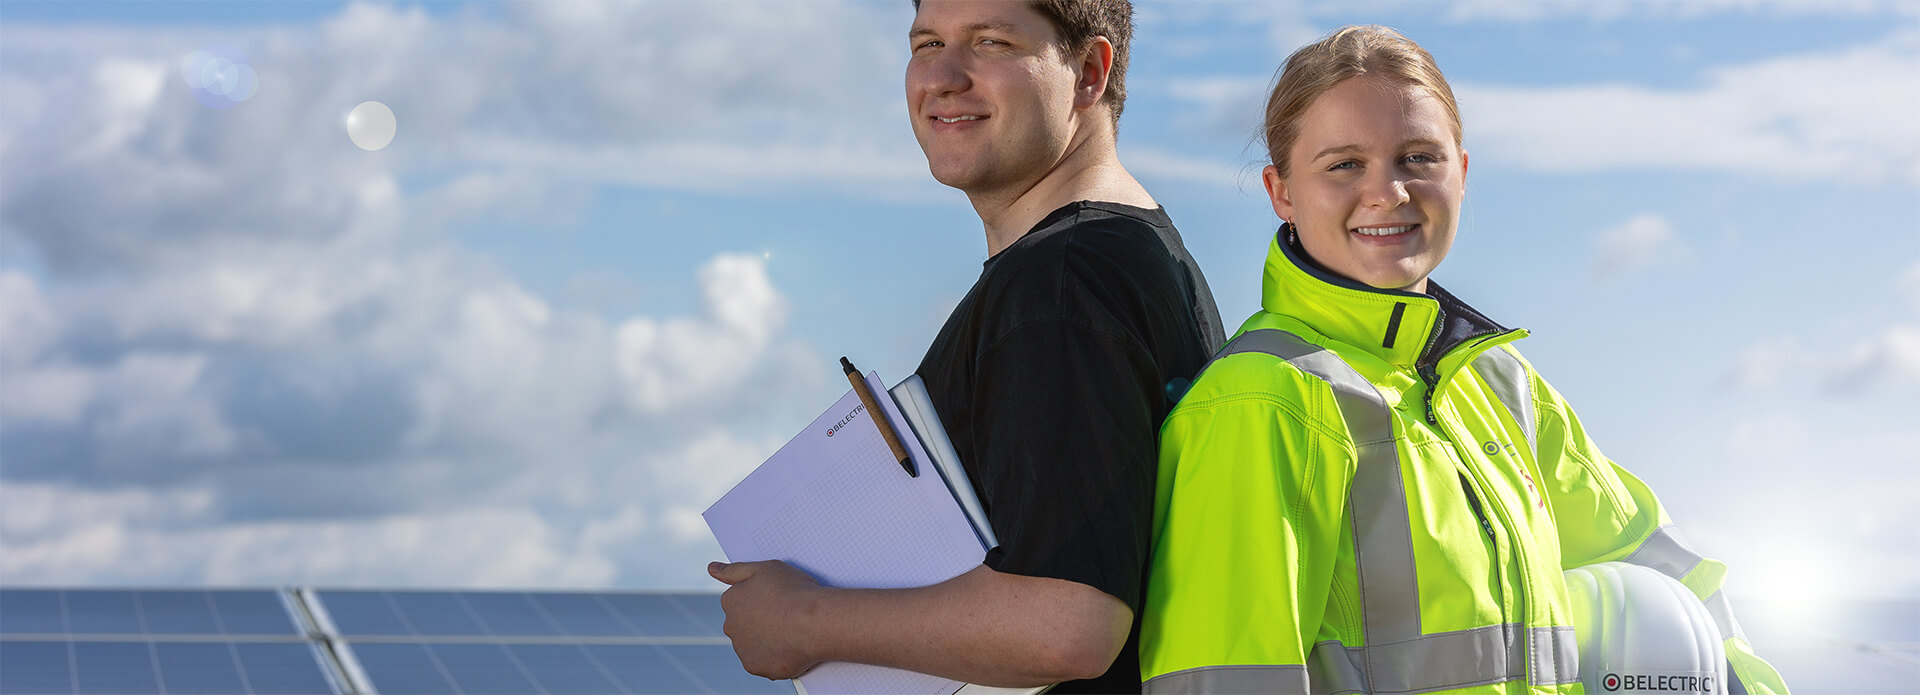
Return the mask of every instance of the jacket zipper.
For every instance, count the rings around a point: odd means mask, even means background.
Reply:
[[[1504,595],[1508,588],[1504,564],[1499,555],[1499,543],[1489,516],[1480,499],[1466,470],[1456,470],[1457,474],[1476,521],[1487,540],[1491,553],[1490,564],[1496,584]],[[1428,421],[1458,448],[1459,438],[1438,422],[1433,402],[1438,380],[1437,367],[1438,357],[1431,360],[1423,359],[1417,365],[1418,374],[1427,385],[1424,401]],[[1520,622],[1525,623],[1525,603],[1528,590],[1526,586],[1512,587]],[[1502,600],[1500,611],[1502,624],[1511,624],[1514,613],[1509,613],[1506,600]],[[1516,563],[1524,562],[1517,544],[1512,549]],[[1524,652],[1530,650],[1530,642],[1523,641],[1520,649]],[[1460,466],[1467,466],[1466,458],[1460,458]],[[1527,682],[1530,671],[1522,676],[1522,682]],[[1461,344],[1472,342],[1478,338],[1471,338]]]
[[[1436,364],[1419,364],[1417,368],[1418,374],[1426,386],[1424,397],[1424,411],[1429,424],[1437,429],[1441,428],[1433,405],[1434,394],[1437,389],[1438,374]]]
[[[1483,510],[1480,500],[1475,492],[1469,479],[1464,471],[1459,471],[1458,473],[1461,484],[1477,521],[1492,546],[1497,549],[1497,538],[1490,522]],[[1499,565],[1497,555],[1495,565]]]

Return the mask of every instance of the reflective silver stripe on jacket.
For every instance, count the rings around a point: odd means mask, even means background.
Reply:
[[[1682,580],[1704,557],[1693,551],[1683,534],[1672,524],[1658,527],[1625,561],[1629,563],[1652,568],[1677,580]]]
[[[1521,630],[1516,623],[1425,636],[1408,642],[1368,647],[1348,647],[1337,641],[1318,642],[1307,657],[1307,665],[1224,665],[1188,669],[1155,677],[1144,684],[1144,692],[1156,694],[1277,693],[1292,695],[1336,695],[1355,693],[1403,695],[1499,683],[1524,678],[1526,650],[1513,640]],[[1571,627],[1539,627],[1526,630],[1534,660],[1534,685],[1570,684],[1579,681],[1577,644]]]
[[[1309,695],[1307,667],[1300,665],[1231,665],[1201,667],[1164,674],[1148,680],[1142,685],[1145,693],[1177,695],[1235,694]]]
[[[1526,679],[1537,686],[1577,682],[1577,646],[1571,628],[1529,628],[1523,644],[1516,642],[1522,629],[1514,623],[1432,635],[1422,635],[1417,580],[1406,494],[1390,408],[1374,386],[1334,353],[1284,331],[1267,329],[1246,332],[1232,341],[1214,359],[1252,351],[1272,355],[1329,384],[1356,449],[1356,469],[1349,495],[1367,647],[1345,647],[1334,641],[1315,645],[1306,669],[1311,693],[1370,692],[1380,694],[1408,694]],[[1221,692],[1212,686],[1268,692],[1297,692],[1284,680],[1291,671],[1220,665],[1161,675],[1147,682],[1149,692]]]
[[[1728,638],[1737,637],[1745,639],[1744,634],[1732,611],[1730,603],[1722,592],[1716,591],[1703,602],[1714,620],[1723,640]]]
[[[1524,434],[1530,450],[1538,460],[1538,449],[1535,414],[1531,380],[1527,378],[1525,368],[1518,358],[1496,346],[1485,351],[1473,361],[1472,366],[1493,391],[1517,423]]]

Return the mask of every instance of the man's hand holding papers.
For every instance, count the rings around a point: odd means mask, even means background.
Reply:
[[[729,586],[722,596],[722,604],[727,616],[723,630],[736,646],[736,651],[746,671],[772,679],[789,679],[797,677],[819,663],[820,659],[810,657],[805,627],[817,622],[807,615],[814,603],[807,599],[822,587],[806,573],[779,560],[731,563],[712,562],[708,567],[710,575]]]

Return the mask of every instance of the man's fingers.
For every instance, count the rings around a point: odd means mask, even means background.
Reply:
[[[734,563],[712,562],[708,565],[709,574],[719,581],[729,585],[736,584],[752,576],[758,563]]]

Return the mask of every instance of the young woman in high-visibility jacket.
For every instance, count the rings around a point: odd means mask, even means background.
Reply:
[[[1260,310],[1197,378],[1163,425],[1153,547],[1142,635],[1142,674],[1147,692],[1378,693],[1576,693],[1582,690],[1563,570],[1606,560],[1643,564],[1676,578],[1706,605],[1724,640],[1727,676],[1673,680],[1708,692],[1786,693],[1776,670],[1754,655],[1719,590],[1726,566],[1695,554],[1645,485],[1601,454],[1567,404],[1510,345],[1526,332],[1504,328],[1427,279],[1454,241],[1468,168],[1454,96],[1428,52],[1389,28],[1349,26],[1292,55],[1269,101],[1265,132],[1272,163],[1262,174],[1275,211],[1285,222],[1270,246]]]

